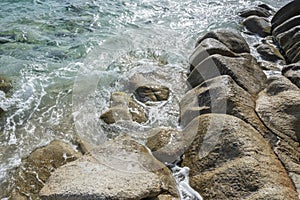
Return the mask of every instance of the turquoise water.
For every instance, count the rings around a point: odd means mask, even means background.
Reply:
[[[162,126],[176,127],[178,112],[178,108],[174,108],[185,91],[177,76],[185,73],[188,57],[193,49],[195,41],[200,35],[217,28],[239,28],[239,19],[236,14],[243,9],[261,3],[268,3],[276,9],[283,5],[288,1],[225,0],[218,1],[208,0],[189,0],[185,1],[175,0],[138,0],[111,1],[87,0],[0,0],[0,75],[4,75],[12,81],[13,87],[12,91],[6,96],[0,92],[0,106],[7,112],[0,120],[0,197],[4,199],[9,179],[9,172],[20,163],[22,157],[26,156],[34,149],[47,143],[53,139],[58,138],[71,143],[78,134],[96,144],[106,139],[106,133],[115,134],[121,131],[125,132],[134,128],[138,133],[151,127]],[[175,91],[173,97],[167,104],[150,111],[150,121],[143,126],[135,124],[124,124],[108,131],[106,126],[94,121],[108,105],[110,92],[127,89],[123,86],[134,73],[154,73],[158,68],[162,70],[165,77],[157,81],[162,83],[166,79],[170,82],[165,83]],[[90,102],[88,106],[83,103]]]

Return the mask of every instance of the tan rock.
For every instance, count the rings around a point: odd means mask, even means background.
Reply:
[[[214,199],[231,199],[235,200],[246,199],[297,199],[297,193],[291,180],[281,163],[273,152],[271,147],[255,129],[243,121],[233,116],[221,114],[206,114],[194,119],[184,130],[186,132],[196,132],[191,144],[186,152],[182,165],[190,168],[190,180],[191,186],[207,200]]]
[[[45,147],[39,148],[34,151],[26,158],[22,160],[22,164],[16,171],[14,177],[15,181],[15,185],[10,198],[11,200],[32,199],[39,199],[38,196],[39,192],[44,185],[47,180],[52,172],[59,167],[67,163],[76,160],[83,155],[77,152],[69,145],[60,141],[54,140],[49,144]]]
[[[134,199],[153,198],[163,194],[170,194],[175,197],[178,196],[175,182],[172,177],[170,171],[161,163],[154,158],[145,147],[127,137],[122,137],[105,143],[94,149],[88,154],[84,155],[83,157],[56,170],[52,175],[41,191],[40,194],[42,200],[63,199],[85,200],[86,199]]]
[[[168,100],[170,93],[170,92],[169,88],[164,86],[158,85],[142,85],[144,86],[139,86],[134,92],[136,99],[144,103],[144,102],[151,101],[164,101]]]
[[[223,75],[227,75],[231,76],[234,81],[240,86],[252,95],[254,96],[258,94],[264,87],[266,81],[266,77],[263,71],[258,64],[255,58],[254,58],[249,54],[244,54],[243,57],[234,58],[230,57],[227,57],[219,55],[214,55],[210,56],[197,65],[197,66],[190,74],[187,80],[191,87],[195,87],[200,84],[206,80],[219,76]]]

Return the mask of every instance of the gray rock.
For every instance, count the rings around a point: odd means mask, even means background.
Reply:
[[[221,30],[216,30],[208,33],[203,36],[204,37],[199,38],[196,44],[197,47],[203,40],[204,40],[208,38],[212,38],[217,40],[221,42],[226,45],[229,49],[235,53],[250,53],[250,49],[247,43],[243,37],[238,32],[234,30],[224,29],[219,29]]]
[[[271,12],[272,14],[274,11],[274,9],[268,5],[266,4],[260,4],[257,6],[265,9]]]
[[[153,157],[145,147],[127,137],[123,137],[105,143],[94,149],[88,154],[84,155],[83,157],[56,170],[51,176],[41,191],[40,196],[42,200],[54,200],[72,199],[76,200],[101,199],[133,199],[154,198],[162,194],[170,194],[175,197],[178,196],[175,182],[169,170],[161,163]]]
[[[295,40],[294,46],[293,44],[289,49],[286,49],[286,55],[289,59],[292,62],[290,63],[294,63],[300,61],[299,59],[298,61],[299,57],[297,55],[299,54],[300,50],[300,41],[296,42]]]
[[[253,200],[270,199],[274,200],[289,199],[297,199],[297,193],[291,180],[284,168],[274,153],[271,147],[255,129],[243,121],[233,116],[221,114],[206,114],[194,119],[183,131],[192,131],[197,132],[191,144],[186,152],[182,165],[190,168],[190,182],[192,187],[203,196],[206,200],[215,199],[223,200],[228,199],[238,200],[242,199]]]
[[[219,41],[215,39],[211,38],[206,38],[197,46],[192,54],[189,59],[190,68],[189,70],[191,71],[201,62],[206,58],[211,55],[216,54],[218,54],[230,57],[236,57],[239,55],[234,53],[226,46],[226,45]]]
[[[110,109],[103,113],[100,117],[105,123],[110,124],[114,123],[121,120],[130,121],[130,120],[135,121],[139,123],[143,123],[147,121],[148,120],[143,108],[138,104],[128,95],[122,92],[113,92],[111,96],[111,100]]]
[[[295,16],[300,15],[300,8],[299,10],[300,5],[300,1],[298,0],[294,0],[289,3],[276,12],[276,13],[273,17],[271,21],[273,30],[278,26],[289,19]]]
[[[243,11],[240,12],[239,15],[240,16],[244,18],[246,18],[250,16],[256,16],[263,17],[267,17],[271,16],[271,13],[266,9],[262,7],[252,7],[254,8],[247,9]]]
[[[275,36],[276,36],[291,29],[296,26],[300,25],[300,15],[296,16],[295,16],[291,18],[286,21],[285,21],[274,29],[272,31],[272,35]]]
[[[237,117],[243,120],[247,123],[251,125],[257,130],[264,136],[270,138],[269,132],[264,126],[261,122],[257,115],[255,111],[255,101],[253,97],[247,92],[242,88],[236,84],[230,76],[224,75],[208,80],[204,82],[200,85],[193,89],[188,92],[184,98],[180,101],[181,115],[180,121],[183,126],[187,126],[189,122],[200,115],[208,113],[215,113],[232,115]],[[197,110],[198,107],[198,113]]]
[[[255,95],[264,88],[264,85],[266,81],[266,77],[263,71],[258,64],[255,58],[248,54],[244,54],[243,57],[239,57],[235,58],[222,56],[217,54],[211,56],[207,58],[197,65],[195,69],[191,72],[187,80],[191,87],[195,87],[200,84],[206,80],[222,75],[227,75],[231,76],[234,81],[252,95],[256,96]]]
[[[246,28],[248,30],[252,33],[257,34],[262,37],[267,37],[265,36],[271,35],[271,25],[268,19],[263,17],[253,16],[248,16],[243,22],[243,24]]]
[[[285,51],[292,46],[297,42],[298,42],[297,38],[300,37],[300,36],[296,37],[293,37],[299,35],[300,30],[300,26],[297,26],[287,31],[277,35],[276,37],[275,35],[276,42],[277,40],[279,44],[283,49]]]
[[[39,199],[39,193],[44,184],[47,180],[52,172],[59,167],[65,164],[75,160],[82,156],[82,154],[76,151],[69,145],[63,142],[54,139],[51,143],[44,147],[39,148],[34,151],[26,158],[22,159],[22,163],[17,169],[14,175],[15,184],[12,192],[10,198],[11,200],[32,199]]]
[[[158,85],[142,85],[144,86],[140,86],[135,90],[134,94],[137,100],[143,102],[152,101],[156,102],[157,101],[164,101],[168,100],[170,93],[170,92],[169,88],[164,86]]]
[[[264,60],[275,62],[280,60],[284,60],[284,58],[281,54],[279,50],[277,49],[275,45],[273,45],[266,43],[262,43],[264,44],[260,44],[257,48],[257,51],[261,56]]]
[[[300,63],[294,63],[296,64],[291,64],[287,66],[285,66],[282,70],[282,75],[284,75],[286,77],[293,83],[300,88]]]
[[[298,194],[300,194],[300,159],[300,147],[299,143],[300,139],[300,89],[295,85],[291,83],[288,79],[280,75],[269,78],[267,88],[260,93],[257,99],[256,104],[256,110],[259,116],[264,123],[271,131],[277,135],[278,141],[275,145],[275,151],[289,173],[297,188]]]

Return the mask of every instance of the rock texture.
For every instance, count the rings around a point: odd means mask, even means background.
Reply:
[[[242,10],[239,14],[239,16],[246,18],[250,16],[267,17],[271,16],[270,10],[267,9],[262,7],[252,7],[254,8],[247,9],[243,11]]]
[[[176,197],[177,195],[176,185],[171,175],[169,170],[152,156],[145,147],[127,137],[122,137],[104,144],[94,149],[88,154],[79,159],[60,168],[55,171],[41,191],[40,194],[42,200],[65,199],[83,200],[92,199],[142,199],[146,198],[149,199],[157,197],[162,194],[170,194]]]
[[[169,88],[164,86],[156,85],[145,85],[137,88],[134,93],[137,100],[138,100],[144,103],[144,102],[151,101],[165,101],[169,98],[170,92]]]
[[[247,199],[251,200],[266,199],[278,200],[285,199],[297,199],[297,195],[294,186],[285,170],[271,148],[271,147],[257,131],[245,122],[235,117],[221,114],[206,114],[194,119],[185,129],[187,131],[195,131],[196,134],[191,145],[185,154],[183,165],[191,168],[190,177],[191,186],[195,189],[206,199]]]
[[[263,17],[253,16],[249,16],[243,21],[243,25],[252,33],[257,34],[262,37],[265,37],[271,34],[271,25],[268,19]]]
[[[12,87],[11,82],[7,79],[3,77],[0,76],[0,90],[4,92],[4,93],[8,93]]]
[[[203,114],[210,113],[216,113],[232,115],[237,117],[243,120],[247,123],[251,125],[256,129],[263,135],[267,137],[269,135],[269,131],[263,125],[257,115],[255,111],[255,99],[247,92],[242,88],[236,84],[230,76],[224,75],[208,80],[204,82],[200,85],[193,89],[189,91],[180,103],[181,107],[181,123],[184,127],[191,121],[198,116]]]
[[[289,173],[297,188],[298,193],[300,198],[300,147],[299,143],[300,139],[300,89],[294,85],[286,78],[284,76],[278,75],[270,78],[268,82],[268,86],[265,90],[260,93],[256,102],[256,110],[258,114],[268,128],[274,132],[278,137],[278,141],[275,147],[275,151]]]
[[[298,62],[299,63],[291,64],[289,65],[284,67],[282,70],[282,75],[284,75],[286,77],[293,83],[300,88],[300,63]]]
[[[237,31],[226,29],[219,29],[221,30],[216,30],[208,33],[204,35],[205,36],[199,38],[196,44],[197,47],[203,40],[204,40],[208,38],[212,38],[217,40],[224,44],[225,45],[232,51],[235,53],[250,53],[250,49],[247,43],[243,37]]]
[[[234,81],[248,92],[253,95],[255,95],[264,88],[265,80],[266,82],[266,77],[262,70],[258,64],[255,58],[248,54],[247,54],[242,57],[235,58],[218,55],[214,55],[210,56],[197,65],[195,69],[191,72],[187,80],[191,87],[195,87],[200,84],[206,80],[222,75],[227,75],[231,76]]]
[[[39,192],[44,185],[47,180],[52,172],[59,167],[67,163],[75,160],[82,156],[82,154],[76,151],[67,144],[57,140],[54,140],[48,145],[44,147],[37,149],[31,153],[28,157],[22,160],[22,164],[16,171],[14,176],[15,182],[15,186],[11,194],[10,199],[15,200],[39,199]]]
[[[146,115],[142,107],[138,104],[128,95],[122,92],[116,92],[111,94],[111,100],[110,109],[102,114],[99,119],[101,119],[108,124],[111,124],[116,122],[120,120],[131,121],[129,120],[135,121],[139,123],[143,123],[147,121],[148,120]]]
[[[271,21],[272,25],[272,34],[277,42],[284,52],[288,62],[293,63],[300,61],[300,43],[299,41],[300,35],[299,31],[300,27],[300,3],[298,0],[294,0],[283,7],[278,11],[276,13],[272,19]]]

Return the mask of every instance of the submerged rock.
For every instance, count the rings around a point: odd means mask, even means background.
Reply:
[[[195,69],[191,72],[187,80],[191,87],[195,87],[200,84],[206,80],[222,75],[227,75],[231,76],[234,81],[240,86],[252,95],[256,96],[255,95],[264,88],[264,85],[266,81],[266,77],[263,71],[258,64],[255,58],[249,54],[243,54],[243,57],[239,57],[235,58],[218,55],[213,55],[207,58],[197,65]]]
[[[55,140],[49,144],[45,147],[39,148],[34,151],[26,158],[22,160],[21,166],[17,168],[14,177],[15,181],[15,185],[10,197],[11,200],[32,199],[39,199],[39,192],[44,185],[47,180],[52,172],[59,167],[67,163],[75,160],[82,156],[82,154],[76,151],[69,145],[63,142]]]
[[[8,93],[12,87],[12,86],[11,82],[7,79],[1,76],[0,77],[0,90],[4,92],[4,93]]]
[[[110,124],[114,123],[120,120],[122,120],[131,121],[129,120],[135,121],[139,123],[143,123],[147,121],[148,120],[146,115],[142,107],[133,100],[130,96],[125,93],[121,92],[113,92],[111,96],[111,100],[110,109],[102,114],[100,117],[105,123]]]
[[[297,188],[299,195],[300,193],[300,143],[299,145],[300,137],[300,89],[283,76],[279,75],[273,76],[268,80],[268,87],[260,93],[256,102],[256,110],[259,116],[264,123],[271,131],[277,135],[278,141],[275,145],[275,151],[281,161],[289,173]]]
[[[138,100],[144,103],[144,102],[151,101],[164,101],[168,100],[170,93],[170,91],[168,87],[157,85],[143,85],[145,86],[140,86],[135,90],[134,94],[137,100]]]
[[[243,37],[237,32],[233,30],[225,29],[219,29],[221,30],[216,30],[208,33],[203,36],[204,37],[199,38],[196,44],[197,47],[203,40],[204,40],[208,38],[212,38],[217,40],[221,42],[226,45],[229,49],[235,53],[250,53],[250,49],[247,43]]]
[[[265,36],[271,35],[271,25],[268,19],[263,17],[253,16],[248,16],[243,22],[243,24],[246,28],[248,30],[252,33],[257,34],[262,37],[267,37]]]
[[[146,148],[130,138],[122,137],[105,143],[98,147],[92,150],[81,158],[58,169],[53,173],[41,191],[40,196],[42,200],[65,199],[74,199],[78,200],[95,199],[142,199],[146,198],[149,199],[157,197],[162,194],[168,194],[174,197],[178,196],[175,182],[169,170],[161,163],[152,156]]]
[[[250,200],[269,199],[279,200],[284,199],[297,199],[297,193],[294,186],[281,163],[277,158],[270,146],[256,130],[248,124],[241,120],[233,116],[221,114],[206,114],[194,119],[184,130],[196,132],[191,144],[186,153],[182,165],[190,168],[190,182],[192,187],[203,196],[205,200],[216,199],[222,200],[229,199],[237,200],[244,199]]]

